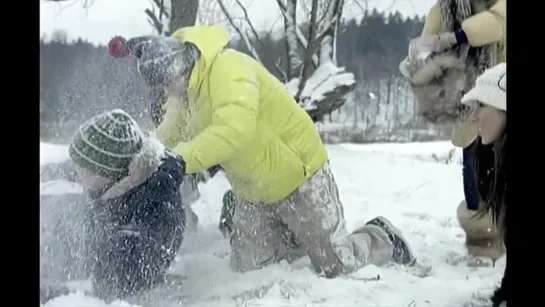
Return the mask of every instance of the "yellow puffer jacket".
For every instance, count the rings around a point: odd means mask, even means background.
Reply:
[[[243,53],[227,48],[228,36],[224,27],[213,25],[181,28],[172,34],[173,38],[195,44],[202,54],[191,73],[187,90],[188,100],[186,105],[178,99],[170,98],[166,105],[165,118],[157,130],[157,137],[186,160],[186,172],[194,173],[218,164],[222,166],[235,194],[247,200],[274,203],[287,197],[308,178],[312,176],[328,159],[326,150],[312,121],[305,111],[296,103],[284,85],[271,74],[258,62]],[[188,142],[183,141],[188,132],[191,136]]]
[[[470,45],[474,47],[478,47],[494,43],[498,44],[498,51],[496,55],[496,63],[491,63],[491,67],[506,60],[506,0],[498,0],[489,10],[478,13],[468,18],[462,22],[461,27],[466,34]],[[453,144],[458,147],[466,147],[474,141],[477,135],[477,124],[468,120],[466,122],[458,123],[455,127],[451,139]],[[441,19],[441,9],[438,1],[430,10],[427,16],[422,32],[422,36],[436,35],[440,33],[442,24]]]

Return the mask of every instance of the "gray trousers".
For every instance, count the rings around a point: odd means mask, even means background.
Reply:
[[[318,171],[287,198],[275,204],[255,204],[237,200],[236,208],[233,218],[233,231],[231,235],[231,266],[234,271],[243,272],[257,269],[285,259],[289,262],[305,255],[309,256],[313,266],[318,273],[322,272],[328,277],[334,277],[340,274],[351,272],[369,263],[379,266],[387,263],[392,259],[393,245],[384,230],[374,225],[366,225],[349,234],[347,230],[342,205],[340,201],[337,185],[327,162]],[[285,235],[287,230],[293,233],[296,243]]]

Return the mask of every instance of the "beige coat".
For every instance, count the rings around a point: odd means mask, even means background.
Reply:
[[[490,213],[482,217],[476,215],[477,211],[469,210],[467,208],[466,202],[462,200],[457,209],[457,217],[461,227],[464,231],[466,235],[466,246],[470,255],[480,257],[488,258],[494,261],[501,257],[505,254],[505,248],[502,237],[502,234],[492,220]]]
[[[462,22],[461,27],[466,34],[470,45],[473,47],[479,47],[494,43],[498,44],[498,49],[495,59],[495,63],[491,63],[492,66],[498,63],[506,62],[506,0],[498,0],[489,10],[478,13],[468,18]],[[477,128],[475,123],[467,121],[457,125],[453,131],[452,140],[453,144],[458,147],[466,147],[471,144],[477,135]],[[439,0],[430,10],[427,16],[422,32],[422,36],[438,35],[441,31],[442,22]]]

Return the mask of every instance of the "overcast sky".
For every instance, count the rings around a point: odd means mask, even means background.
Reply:
[[[93,0],[93,4],[86,9],[83,4],[84,0],[69,0],[65,2],[57,3],[41,0],[40,17],[41,35],[48,35],[58,28],[67,31],[70,39],[82,37],[95,44],[100,43],[105,44],[113,36],[118,34],[128,37],[152,33],[153,29],[149,24],[143,10],[151,6],[151,0]],[[346,0],[343,18],[359,18],[362,14],[362,8],[366,2],[370,8],[376,8],[382,11],[400,11],[404,16],[425,15],[436,0]],[[268,30],[274,27],[277,28],[282,26],[281,16],[275,0],[241,0],[245,4],[253,24],[260,30]],[[209,23],[226,21],[219,10],[215,0],[201,0],[202,5],[199,12],[201,20]],[[236,7],[234,0],[224,0],[238,17],[241,13]],[[300,14],[304,14],[304,10],[299,9]],[[305,16],[297,16],[301,19]]]

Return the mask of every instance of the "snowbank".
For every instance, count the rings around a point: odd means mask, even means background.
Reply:
[[[325,98],[327,94],[342,86],[350,87],[355,85],[355,78],[353,73],[346,71],[344,67],[337,67],[331,62],[325,62],[324,64],[320,65],[312,75],[306,82],[300,97],[300,103],[303,108],[308,111],[316,108],[316,105]],[[289,81],[286,85],[290,93],[294,96],[297,94],[300,81],[297,77]]]
[[[58,163],[66,160],[69,158],[68,151],[68,145],[63,145],[40,142],[40,165],[51,163]]]

